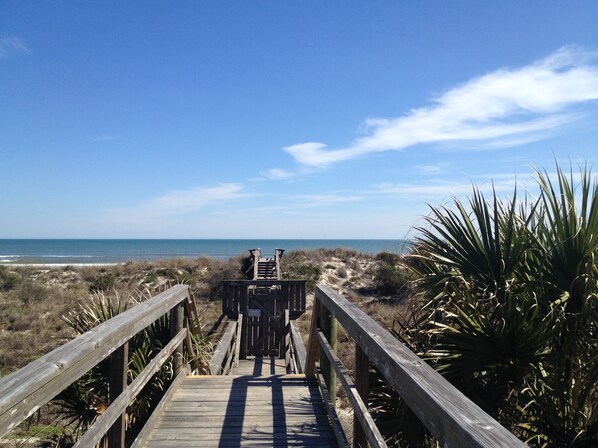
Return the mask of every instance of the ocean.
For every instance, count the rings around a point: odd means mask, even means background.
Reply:
[[[260,248],[265,256],[273,255],[276,248],[281,248],[290,251],[302,249],[333,248],[345,248],[371,254],[382,252],[403,253],[410,244],[404,240],[384,240],[340,239],[336,240],[300,239],[263,240],[259,239],[194,239],[190,240],[172,239],[0,239],[0,264],[6,265],[27,264],[61,265],[84,264],[108,264],[182,257],[186,258],[205,257],[224,259],[247,253],[247,249]]]

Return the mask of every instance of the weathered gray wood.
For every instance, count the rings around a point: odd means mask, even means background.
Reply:
[[[146,442],[141,446],[170,447],[175,446],[218,447],[263,446],[333,446],[334,436],[326,415],[326,411],[314,381],[308,379],[303,375],[257,376],[230,376],[192,376],[183,380],[165,407],[162,416],[156,423]]]
[[[291,365],[291,343],[289,310],[285,308],[284,313],[284,334],[280,341],[283,341],[284,346],[280,357],[285,359],[287,367]]]
[[[446,447],[526,447],[523,443],[459,391],[394,337],[385,329],[357,307],[328,286],[319,284],[316,289],[316,298],[335,316],[389,383],[401,396],[430,432]]]
[[[240,360],[239,365],[232,370],[230,374],[237,375],[254,375],[259,376],[288,374],[287,373],[285,362],[275,357],[259,357],[252,359]]]
[[[181,303],[174,307],[170,311],[170,337],[172,338],[178,334],[183,328],[184,324],[184,305],[185,304]],[[182,367],[183,363],[183,343],[181,342],[180,346],[176,348],[173,357],[173,367],[175,375],[178,375]]]
[[[369,385],[369,360],[359,345],[355,343],[355,385],[357,392],[363,401],[366,407],[368,407]],[[353,442],[354,448],[367,448],[367,441],[365,433],[361,426],[360,420],[354,417],[353,434]]]
[[[189,366],[184,366],[170,386],[156,407],[131,446],[131,448],[140,448],[146,441],[149,435],[153,431],[153,427],[162,415],[164,409],[184,379],[190,372]]]
[[[291,329],[291,334],[292,342],[294,350],[297,367],[297,373],[305,373],[306,358],[307,354],[305,346],[301,335],[298,327],[295,321],[291,321],[290,325]]]
[[[320,327],[321,331],[325,336],[333,350],[336,348],[337,330],[337,321],[326,307],[320,304]],[[325,379],[329,394],[333,403],[336,401],[336,371],[327,358],[320,356],[320,368]]]
[[[137,333],[153,322],[187,297],[188,293],[188,285],[178,285],[149,300],[141,303],[84,334],[0,380],[0,437],[9,431],[50,400],[62,390],[75,381]]]
[[[327,413],[329,419],[337,442],[339,447],[349,448],[349,443],[337,413],[336,410],[335,404],[332,400],[326,385],[326,381],[322,374],[318,373],[316,376],[319,388]]]
[[[247,307],[246,297],[251,297],[254,292],[259,293],[269,289],[276,298],[276,299],[288,303],[291,319],[296,319],[302,315],[305,311],[306,301],[306,291],[305,286],[306,280],[288,280],[266,279],[260,279],[256,280],[245,280],[223,281],[222,312],[231,319],[236,319],[239,311],[245,311]]]
[[[241,346],[242,338],[243,313],[239,313],[239,315],[237,323],[237,327],[235,335],[235,341],[234,366],[238,368],[239,362],[240,350]]]
[[[209,364],[210,372],[214,375],[220,375],[223,371],[223,365],[230,350],[232,342],[233,341],[237,323],[236,321],[229,321],[220,340],[217,345]]]
[[[175,351],[185,338],[186,329],[182,329],[150,362],[146,367],[129,386],[126,390],[121,393],[118,397],[82,436],[75,445],[74,448],[79,448],[95,446],[113,423],[126,409],[145,385],[149,382],[155,373],[161,368],[164,363]]]
[[[343,386],[354,411],[354,415],[359,421],[361,428],[364,432],[366,437],[372,448],[386,448],[387,446],[368,410],[366,405],[361,398],[347,370],[335,353],[322,332],[318,332],[318,338],[321,345],[321,353],[324,353],[329,363],[335,370]]]
[[[320,310],[320,302],[316,296],[313,303],[311,321],[307,349],[305,373],[308,375],[315,375],[315,363],[319,356],[319,349],[320,345],[318,341],[316,333],[317,333]]]
[[[128,342],[113,352],[110,356],[110,380],[109,387],[110,403],[114,402],[119,395],[127,388],[128,366]],[[126,414],[123,412],[116,420],[109,430],[107,435],[108,443],[108,448],[124,448],[125,444]]]

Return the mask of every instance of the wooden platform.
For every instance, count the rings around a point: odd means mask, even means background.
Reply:
[[[233,367],[231,374],[234,375],[251,375],[256,376],[279,375],[286,375],[288,372],[285,364],[285,360],[274,357],[256,357],[252,359],[239,360],[239,364],[238,367]]]
[[[304,375],[269,375],[264,371],[261,376],[247,375],[205,376],[187,376],[177,389],[157,422],[144,446],[149,448],[188,447],[338,447],[316,384]],[[238,367],[242,370],[254,363],[250,361]],[[280,366],[270,365],[274,370]]]

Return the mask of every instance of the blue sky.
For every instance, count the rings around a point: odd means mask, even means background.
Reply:
[[[427,203],[439,205],[468,192],[472,183],[508,194],[516,181],[523,186],[533,177],[533,165],[553,170],[555,161],[595,164],[598,143],[598,1],[406,2],[307,1],[101,2],[0,1],[0,238],[406,238],[427,212]]]

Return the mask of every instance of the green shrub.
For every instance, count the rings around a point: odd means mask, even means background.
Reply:
[[[315,285],[321,277],[323,272],[322,267],[318,264],[308,261],[304,255],[303,257],[287,257],[286,263],[282,265],[282,276],[286,279],[302,279],[307,280],[306,285],[309,291],[313,291],[315,289]]]
[[[90,292],[98,292],[107,291],[115,286],[116,282],[116,278],[113,274],[109,273],[105,273],[98,276],[94,279],[89,287]]]
[[[374,279],[374,287],[380,294],[387,295],[400,295],[405,289],[407,284],[407,280],[402,272],[394,265],[383,262],[378,265],[376,269]]]
[[[401,258],[399,255],[393,253],[385,252],[379,252],[375,257],[375,259],[387,264],[392,265],[396,265],[400,262]]]
[[[11,299],[20,301],[27,305],[33,303],[41,302],[45,298],[48,293],[48,289],[42,285],[30,279],[26,279],[19,282],[18,286],[11,290],[9,296]]]
[[[4,291],[8,291],[12,289],[18,285],[22,280],[19,275],[9,271],[5,266],[0,266],[0,290]]]

